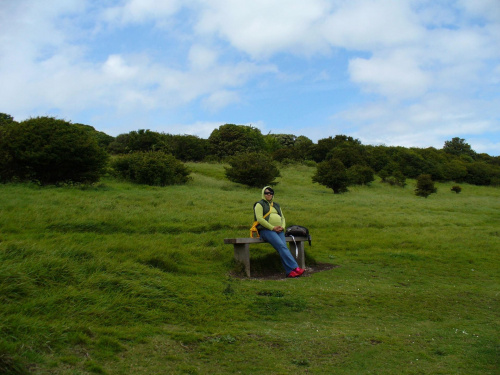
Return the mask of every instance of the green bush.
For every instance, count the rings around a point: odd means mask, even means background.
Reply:
[[[162,186],[186,183],[189,179],[189,171],[186,166],[172,155],[161,152],[138,152],[130,154],[116,157],[111,164],[116,175],[124,179],[135,183],[156,186]]]
[[[347,169],[347,175],[349,184],[356,185],[367,185],[375,180],[374,173],[373,169],[367,166],[359,165],[355,165]]]
[[[231,181],[254,187],[259,187],[267,185],[275,185],[278,183],[274,180],[280,176],[280,171],[271,157],[266,154],[254,152],[250,152],[246,153],[240,153],[227,160],[231,167],[225,167],[225,173],[227,178]]]
[[[452,187],[451,190],[452,191],[456,193],[457,194],[461,192],[462,188],[460,186],[456,185]]]
[[[393,172],[392,173],[388,172],[388,169],[384,169],[379,172],[379,176],[381,177],[381,182],[390,184],[392,186],[396,185],[397,186],[405,187],[406,185],[406,178],[403,174],[403,173],[397,170]]]
[[[432,180],[431,175],[427,174],[423,174],[417,177],[417,188],[415,189],[415,193],[417,196],[421,196],[427,198],[430,194],[435,193],[437,192],[437,188],[435,188],[434,183]]]
[[[80,125],[51,117],[36,117],[19,123],[13,122],[3,124],[0,128],[0,181],[5,182],[14,180],[23,181],[37,181],[42,184],[75,183],[92,183],[98,181],[106,165],[108,156],[104,149],[99,146],[97,138],[94,133]]]
[[[335,194],[339,194],[347,191],[347,187],[349,182],[348,178],[347,171],[344,165],[340,160],[336,159],[331,159],[326,161],[320,162],[317,166],[316,174],[312,177],[312,181],[320,184],[332,189]]]

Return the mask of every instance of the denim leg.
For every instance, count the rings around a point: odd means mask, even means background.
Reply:
[[[284,232],[279,233],[269,230],[265,229],[261,229],[259,232],[261,238],[269,243],[277,250],[280,255],[281,261],[285,269],[287,275],[293,270],[298,267],[298,265],[295,259],[292,255],[287,246],[285,237]]]

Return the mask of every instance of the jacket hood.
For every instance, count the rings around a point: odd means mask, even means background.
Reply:
[[[265,190],[269,188],[273,190],[274,191],[271,186],[265,186],[262,190],[261,196],[262,198],[263,199],[267,201],[267,200],[264,194]],[[273,197],[270,202],[273,202],[274,198],[274,194]]]

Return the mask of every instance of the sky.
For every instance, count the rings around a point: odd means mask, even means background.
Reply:
[[[357,138],[364,144],[442,149],[445,141],[456,137],[463,138],[477,152],[500,156],[500,0],[110,0],[0,0],[0,112],[10,114],[17,121],[39,116],[51,116],[87,125],[113,136],[141,129],[173,134],[192,134],[207,139],[213,130],[224,124],[252,125],[263,133],[304,135],[314,141],[341,134]]]

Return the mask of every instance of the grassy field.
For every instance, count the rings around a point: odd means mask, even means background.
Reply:
[[[96,187],[40,187],[28,185],[0,185],[0,370],[1,374],[250,374],[498,374],[500,370],[500,278],[500,189],[463,185],[461,194],[450,193],[451,184],[437,184],[438,192],[425,199],[414,196],[414,181],[403,189],[376,182],[368,187],[352,187],[349,193],[338,195],[310,181],[315,169],[305,166],[284,168],[275,199],[281,203],[288,223],[308,226],[313,236],[313,247],[305,246],[310,267],[327,262],[338,267],[295,279],[284,279],[275,250],[266,244],[252,248],[252,266],[267,268],[283,276],[274,279],[238,277],[232,258],[232,246],[222,244],[225,237],[246,237],[253,218],[252,204],[260,198],[260,191],[225,181],[223,165],[191,163],[192,179],[187,185],[162,188],[133,185],[105,179]]]

